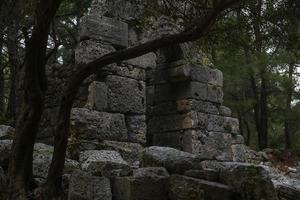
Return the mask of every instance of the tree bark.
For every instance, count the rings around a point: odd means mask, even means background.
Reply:
[[[18,120],[16,128],[16,138],[14,139],[11,159],[9,171],[10,175],[10,199],[26,199],[32,186],[32,165],[34,144],[44,106],[44,94],[46,89],[45,72],[46,49],[48,38],[50,24],[62,0],[41,0],[37,6],[36,13],[37,13],[35,26],[31,37],[28,46],[26,46],[26,51],[24,67],[25,73],[24,81],[25,97],[22,115]]]
[[[289,81],[287,91],[286,103],[285,110],[284,128],[285,140],[285,147],[286,149],[290,149],[292,145],[292,137],[290,127],[290,121],[291,109],[291,105],[292,97],[294,89],[293,82],[294,65],[293,63],[289,65],[288,76]]]
[[[0,53],[0,118],[3,118],[4,117],[3,112],[4,114],[4,96],[5,92],[4,90],[5,86],[4,77],[4,63],[2,61],[1,56],[2,56]],[[3,44],[1,38],[2,38],[2,34],[0,34],[0,52],[1,52],[3,47],[2,44]],[[1,9],[1,5],[0,7]]]
[[[261,80],[261,89],[260,94],[261,92],[260,107],[260,123],[259,142],[259,147],[261,150],[267,148],[268,146],[268,113],[267,96],[268,96],[267,91],[267,84],[264,75],[261,76],[263,76]]]
[[[11,120],[11,126],[15,126],[16,116],[16,106],[17,108],[16,101],[16,83],[17,69],[18,69],[20,65],[18,49],[18,32],[19,28],[18,27],[18,23],[19,23],[17,19],[16,20],[17,16],[16,18],[12,19],[11,24],[8,28],[7,41],[7,49],[9,58],[10,74],[10,91],[8,104],[7,109],[6,118]]]
[[[204,36],[219,16],[221,12],[239,1],[240,0],[229,0],[227,1],[222,1],[221,5],[208,14],[201,24],[200,24],[194,29],[152,41],[131,48],[120,50],[116,52],[108,54],[85,65],[78,67],[79,71],[72,77],[61,101],[55,128],[55,138],[53,159],[48,174],[44,198],[51,199],[58,196],[61,190],[61,183],[65,159],[69,133],[70,114],[74,99],[82,83],[86,78],[105,66],[114,63],[144,55],[144,54],[155,51],[161,48],[177,44],[196,40]]]

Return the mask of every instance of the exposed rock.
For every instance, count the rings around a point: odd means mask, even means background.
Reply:
[[[131,177],[123,177],[119,178],[119,177],[115,178],[114,183],[113,192],[114,190],[114,199],[119,200],[154,200],[152,199],[159,200],[167,200],[168,190],[168,180],[169,176],[167,172],[164,168],[141,168],[134,171],[134,175]]]
[[[124,115],[120,114],[117,114],[102,112],[95,111],[84,108],[73,108],[71,114],[71,121],[72,129],[77,137],[83,139],[105,139],[126,140],[127,138],[127,132]]]
[[[15,134],[15,129],[13,127],[4,125],[0,125],[0,137],[1,141],[3,139],[13,139],[13,138]]]
[[[145,148],[142,154],[142,166],[145,167],[165,167],[170,173],[174,173],[183,174],[186,170],[193,169],[197,169],[200,165],[200,160],[196,155],[181,151],[168,147],[158,147],[155,146],[151,147]]]
[[[127,162],[123,160],[123,159],[119,153],[115,151],[99,150],[88,150],[90,151],[85,151],[80,153],[80,157],[79,159],[83,170],[90,172],[95,175],[106,176],[110,177],[113,176],[121,176],[128,175],[131,173],[131,169]]]
[[[279,200],[300,200],[300,189],[298,189],[294,187],[286,185],[281,185],[276,188],[279,198]]]
[[[201,200],[199,199],[208,200],[236,200],[240,199],[233,191],[231,187],[219,183],[211,182],[203,180],[187,177],[186,176],[172,175],[169,182],[170,187],[170,191],[169,196],[170,200]]]
[[[71,175],[68,196],[68,200],[111,200],[112,196],[109,179],[108,179],[104,177],[97,177],[81,171],[76,171]]]

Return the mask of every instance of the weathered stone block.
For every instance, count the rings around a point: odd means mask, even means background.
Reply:
[[[231,187],[219,183],[211,182],[203,180],[187,177],[186,176],[172,175],[169,182],[170,186],[170,191],[169,196],[170,200],[206,200],[231,200],[238,199],[236,194],[233,191]]]
[[[112,65],[105,67],[104,66],[104,71],[106,75],[116,75],[133,79],[141,81],[145,81],[146,79],[145,69],[140,68],[125,64],[120,64],[122,65]]]
[[[246,160],[246,146],[243,144],[235,144],[231,146],[233,159],[234,162],[245,162]]]
[[[173,132],[169,132],[153,134],[153,145],[157,146],[161,146],[170,147],[183,151],[191,153],[193,153],[193,148],[191,131],[177,131]]]
[[[196,170],[189,170],[184,173],[184,175],[190,177],[200,179],[206,180],[208,181],[219,182],[219,172],[217,170],[211,169],[200,169]]]
[[[74,108],[71,112],[71,127],[73,132],[78,138],[83,139],[96,139],[124,141],[127,140],[127,132],[124,115],[120,114],[116,114],[103,112],[94,111],[84,108]]]
[[[208,79],[207,79],[209,84],[218,86],[222,87],[223,85],[223,74],[220,70],[214,69],[209,69],[208,72]]]
[[[102,176],[106,176],[110,177],[120,173],[130,174],[131,173],[131,169],[127,162],[123,160],[123,159],[119,153],[115,151],[99,150],[88,150],[90,151],[85,151],[80,153],[79,161],[80,161],[82,169],[91,173],[95,175]]]
[[[149,53],[147,54],[146,54],[142,56],[128,60],[124,61],[124,63],[139,67],[146,69],[149,68],[155,68],[156,66],[156,55],[153,53]]]
[[[97,144],[97,148],[103,150],[107,150],[116,151],[121,154],[122,158],[132,166],[137,167],[138,167],[139,163],[141,159],[141,153],[143,149],[143,147],[141,144],[135,143],[124,142],[108,141],[102,141],[102,142]]]
[[[106,81],[108,88],[108,103],[109,111],[125,113],[144,114],[146,105],[145,98],[145,82],[141,81],[138,81],[131,79],[112,75],[107,77]]]
[[[105,111],[107,108],[107,88],[106,84],[102,82],[97,82],[95,81],[91,83],[88,89],[89,91],[87,106],[88,108],[97,110],[98,111]]]
[[[239,123],[238,119],[229,117],[226,117],[214,115],[208,115],[207,123],[208,121],[207,130],[209,131],[220,132],[224,132],[238,134],[239,132]]]
[[[215,85],[212,85],[208,84],[207,91],[207,100],[215,103],[221,103],[223,102],[223,98],[224,94],[223,93],[222,88]]]
[[[127,116],[126,117],[126,121],[128,132],[128,137],[129,141],[144,144],[146,141],[146,133],[147,129],[146,120],[146,116],[144,115],[129,115]]]
[[[199,156],[200,158],[205,159],[212,160],[231,161],[232,159],[232,151],[231,147],[232,141],[232,135],[227,133],[207,132],[201,131],[197,130],[199,131],[191,131],[192,139],[192,153],[193,153]]]
[[[160,147],[155,146],[151,147],[145,148],[142,154],[142,166],[145,167],[165,167],[168,171],[170,173],[175,173],[182,174],[186,171],[190,169],[196,169],[200,167],[200,160],[196,155],[181,151],[173,148],[167,147]]]
[[[114,49],[111,45],[105,44],[101,42],[93,40],[85,40],[81,42],[80,42],[78,47],[75,50],[75,62],[78,64],[85,64],[93,61],[101,57],[102,56],[115,51],[115,47]]]
[[[178,100],[175,102],[163,102],[156,105],[155,106],[153,111],[154,115],[165,115],[183,113],[194,111],[211,114],[219,114],[219,111],[217,106],[210,102],[202,101],[202,100],[182,99],[183,100]]]
[[[225,106],[220,106],[219,109],[220,115],[224,116],[231,117],[232,113],[231,109]]]
[[[111,44],[117,47],[127,47],[128,45],[128,26],[126,23],[110,18],[98,15],[88,15],[81,18],[80,33],[79,33],[81,38],[85,38],[97,40],[106,42]]]
[[[195,112],[188,112],[190,113],[173,115],[161,116],[156,116],[149,120],[148,126],[149,126],[148,130],[153,133],[157,133],[161,132],[170,131],[182,130],[186,129],[195,128],[198,126],[197,113]]]
[[[81,171],[77,171],[71,175],[69,186],[68,196],[68,200],[112,200],[112,194],[110,186],[110,180],[104,177],[97,177]]]
[[[171,101],[175,100],[191,98],[196,99],[205,100],[207,97],[207,84],[205,84],[197,82],[179,82],[177,83],[160,85],[156,86],[155,90],[156,102]]]
[[[169,176],[164,168],[142,168],[135,171],[133,177],[123,177],[119,178],[119,177],[115,178],[113,190],[114,190],[114,199],[119,200],[154,200],[152,199],[159,200],[167,200],[168,192],[168,180]]]

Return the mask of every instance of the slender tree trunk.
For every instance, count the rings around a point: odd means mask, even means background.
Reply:
[[[289,67],[289,72],[288,74],[289,82],[287,90],[287,94],[285,112],[284,126],[285,140],[285,147],[286,149],[290,149],[292,145],[292,138],[290,128],[290,122],[291,108],[291,104],[293,92],[294,91],[293,82],[294,64],[290,64]]]
[[[4,64],[1,59],[2,43],[2,39],[1,41],[2,35],[1,33],[0,35],[0,118],[4,116],[3,114],[4,112],[4,104],[5,106],[4,100],[4,96],[5,92],[4,90],[5,86],[4,77]],[[1,9],[1,5],[0,7]]]
[[[261,83],[261,91],[260,112],[260,126],[259,143],[259,147],[260,149],[264,149],[268,147],[268,115],[267,94],[267,86],[266,79],[263,77],[262,76]]]
[[[7,44],[7,48],[9,57],[10,73],[10,92],[8,104],[6,117],[11,120],[11,125],[15,127],[16,115],[16,84],[17,68],[18,70],[20,64],[18,52],[18,22],[14,19],[13,19],[11,24],[8,28]]]

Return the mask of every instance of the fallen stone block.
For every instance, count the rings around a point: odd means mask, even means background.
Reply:
[[[196,169],[201,166],[200,165],[200,160],[196,155],[181,151],[173,148],[167,147],[162,147],[152,146],[154,147],[149,147],[144,149],[142,153],[142,166],[145,167],[165,167],[168,171],[170,173],[175,173],[182,174],[186,171],[190,169]]]
[[[238,195],[234,193],[231,187],[229,186],[218,183],[203,180],[177,175],[171,175],[169,183],[170,187],[170,191],[169,196],[170,200],[206,200],[236,200],[240,199]]]
[[[112,200],[112,194],[109,179],[104,177],[97,177],[85,172],[80,171],[76,171],[71,175],[70,180],[68,194],[68,200]]]
[[[95,175],[103,176],[112,177],[120,175],[127,175],[131,173],[131,169],[127,162],[123,159],[119,153],[115,151],[99,150],[90,150],[82,152],[80,154],[79,160],[81,164],[81,168],[85,171],[87,171]]]
[[[114,199],[119,200],[142,200],[140,199],[147,200],[168,200],[168,181],[169,175],[164,168],[157,168],[142,168],[135,170],[132,177],[119,177],[115,178],[114,183],[113,192],[114,190]]]

